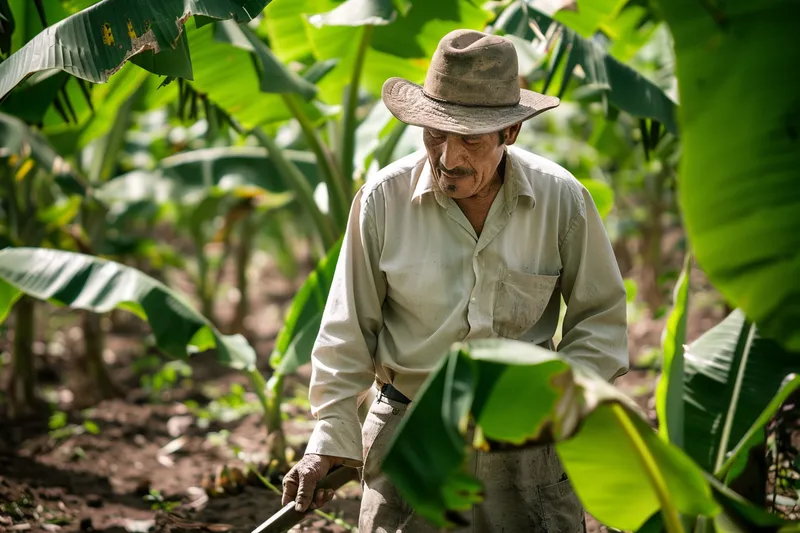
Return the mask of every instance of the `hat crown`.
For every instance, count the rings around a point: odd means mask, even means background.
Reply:
[[[455,30],[442,38],[432,58],[424,85],[424,93],[432,99],[466,106],[499,107],[518,105],[520,99],[520,91],[517,54],[513,44],[505,38],[472,30]]]

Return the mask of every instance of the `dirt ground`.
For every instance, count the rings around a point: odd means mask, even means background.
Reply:
[[[81,390],[71,386],[69,356],[81,348],[81,332],[69,311],[49,309],[50,324],[39,349],[39,377],[51,401],[68,416],[60,435],[49,427],[52,411],[14,422],[0,417],[0,531],[61,532],[93,531],[111,533],[161,531],[249,532],[280,508],[279,497],[264,486],[248,485],[240,493],[207,498],[203,480],[226,464],[240,467],[263,460],[265,435],[259,415],[253,411],[254,396],[246,393],[238,417],[224,411],[209,419],[198,413],[202,410],[213,411],[236,384],[248,386],[243,376],[219,366],[208,353],[195,356],[190,361],[191,377],[180,378],[175,386],[155,395],[144,386],[132,363],[142,358],[141,335],[117,330],[110,334],[105,355],[114,379],[126,391],[123,398],[107,400],[81,411]],[[260,271],[250,324],[263,371],[284,310],[296,287],[280,279],[268,263]],[[664,319],[651,319],[646,312],[637,317],[629,331],[633,369],[616,383],[651,413],[656,373],[647,366],[648,355],[659,345]],[[312,428],[307,409],[307,370],[288,384],[285,425],[290,445],[300,454]],[[719,321],[724,311],[712,291],[700,292],[690,313],[689,334],[690,341]],[[324,510],[354,526],[357,521],[360,493],[357,483],[345,487]],[[349,529],[319,516],[308,517],[297,530],[340,532]],[[605,530],[593,521],[589,521],[589,532]],[[230,307],[222,303],[219,313],[223,321]],[[701,274],[694,287],[706,287]]]

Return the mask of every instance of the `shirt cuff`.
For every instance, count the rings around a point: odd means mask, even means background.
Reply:
[[[362,445],[361,426],[355,416],[353,421],[347,421],[337,418],[330,418],[318,420],[314,428],[305,452],[307,454],[316,454],[344,458],[346,466],[360,467],[362,463]]]

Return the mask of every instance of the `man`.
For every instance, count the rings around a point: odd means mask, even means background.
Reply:
[[[567,305],[558,352],[569,361],[589,366],[609,381],[625,372],[628,366],[625,289],[607,236],[591,196],[568,172],[554,163],[513,147],[523,121],[558,105],[558,99],[519,88],[516,50],[508,39],[461,29],[444,36],[435,53],[423,87],[399,78],[388,79],[381,94],[388,109],[401,121],[422,127],[425,150],[393,163],[362,187],[354,200],[338,264],[312,358],[311,406],[318,420],[304,457],[284,479],[284,503],[295,500],[298,510],[323,504],[333,495],[314,486],[335,465],[362,466],[363,495],[359,525],[361,533],[432,530],[400,497],[380,468],[380,462],[408,405],[452,342],[491,337],[517,339],[553,348],[552,338],[558,323],[561,296]],[[473,510],[469,531],[568,532],[584,530],[582,509],[551,446],[474,456],[471,468],[484,483],[486,500]],[[357,414],[358,402],[371,387],[379,388],[362,428]]]

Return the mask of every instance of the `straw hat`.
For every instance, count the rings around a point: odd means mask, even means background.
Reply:
[[[559,105],[558,98],[519,88],[517,55],[513,44],[505,38],[472,30],[455,30],[442,38],[434,54],[423,87],[402,78],[394,77],[387,80],[382,87],[382,100],[395,117],[405,123],[463,135],[473,135],[499,131]]]

